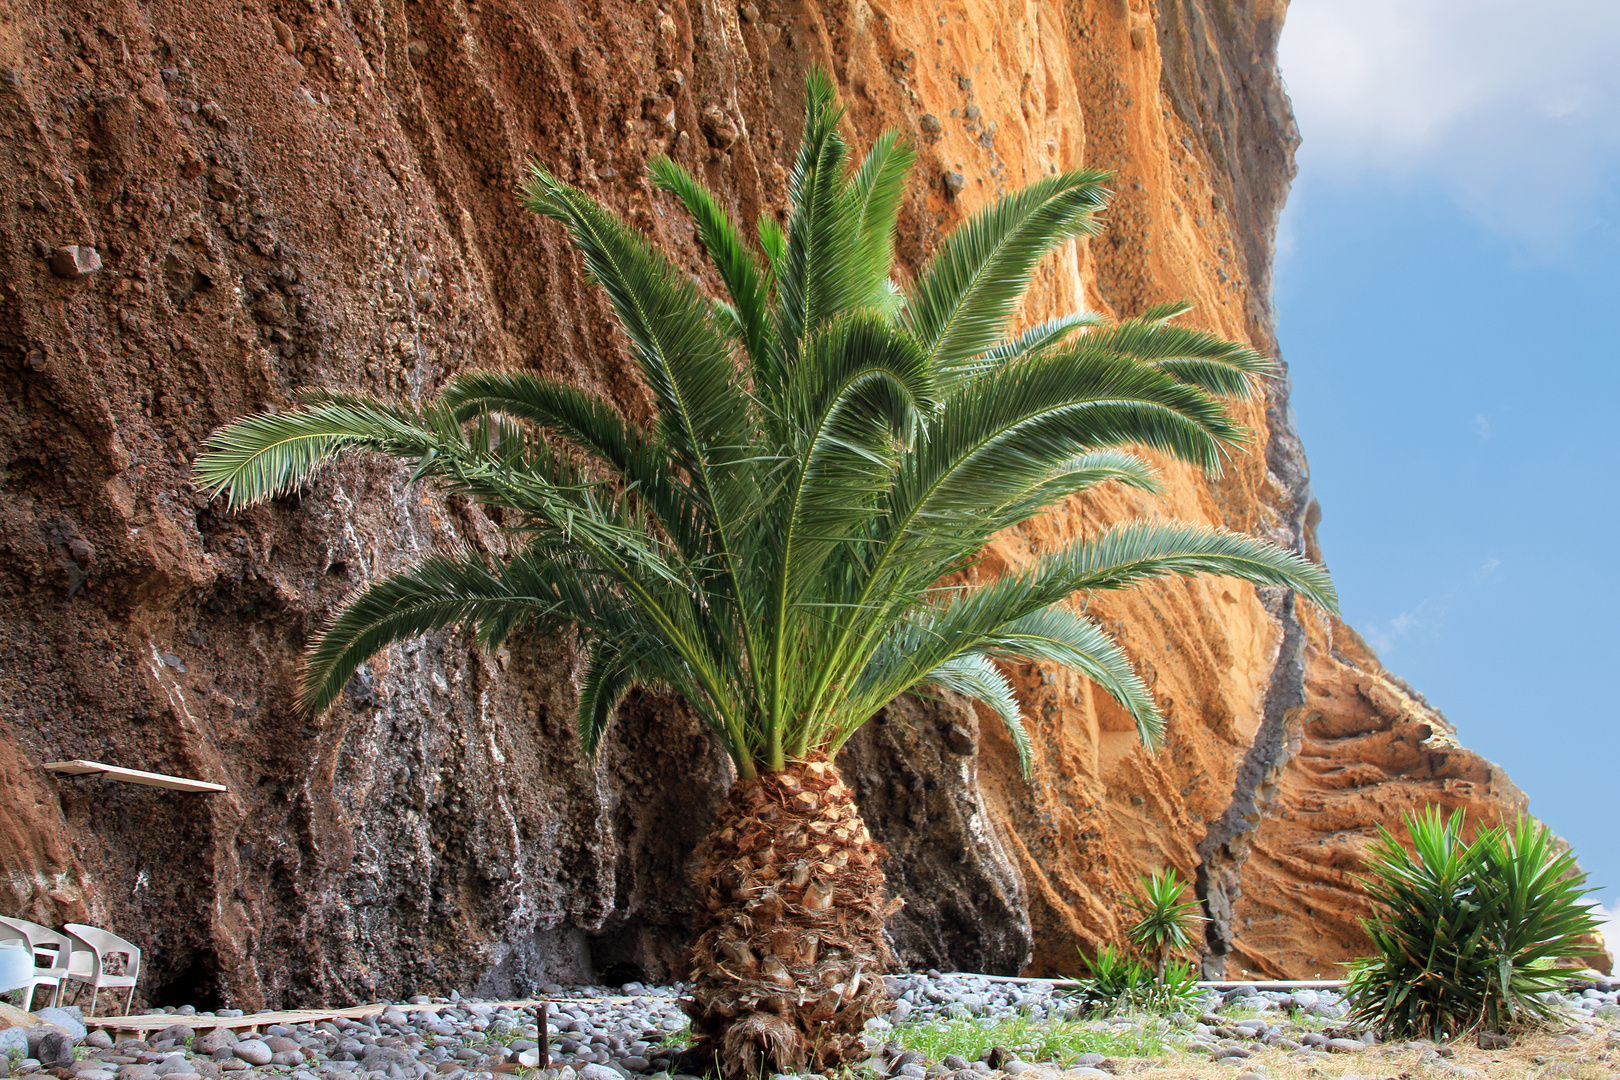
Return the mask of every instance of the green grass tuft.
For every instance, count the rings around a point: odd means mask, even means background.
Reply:
[[[1140,1057],[1158,1054],[1164,1049],[1162,1024],[1144,1020],[1130,1028],[1097,1029],[1095,1025],[1078,1021],[1040,1020],[1018,1017],[983,1027],[973,1020],[935,1020],[898,1023],[889,1037],[905,1049],[921,1052],[933,1062],[940,1062],[946,1055],[957,1054],[971,1061],[979,1059],[993,1047],[1004,1047],[1028,1063],[1056,1062],[1067,1068],[1082,1054],[1099,1053],[1109,1057]]]

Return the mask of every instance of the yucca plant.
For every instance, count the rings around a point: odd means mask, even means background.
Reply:
[[[1373,941],[1374,955],[1352,962],[1347,987],[1358,1019],[1397,1037],[1449,1038],[1475,1028],[1494,1032],[1554,1020],[1557,1008],[1539,995],[1563,988],[1556,961],[1583,953],[1583,938],[1598,926],[1581,898],[1590,892],[1571,852],[1557,850],[1550,830],[1522,814],[1514,825],[1485,828],[1469,843],[1463,839],[1465,823],[1461,809],[1444,819],[1434,807],[1406,818],[1410,852],[1384,827],[1367,863],[1372,875],[1360,880],[1374,904],[1375,913],[1363,923]]]
[[[1190,964],[1179,960],[1171,961],[1157,974],[1139,958],[1122,949],[1102,944],[1089,962],[1090,974],[1078,982],[1074,995],[1083,1010],[1094,1013],[1112,1013],[1124,1010],[1143,1010],[1160,1013],[1169,1013],[1189,1006],[1197,991],[1197,977]]]
[[[1182,897],[1187,885],[1173,868],[1156,873],[1140,875],[1138,891],[1123,902],[1140,917],[1126,930],[1130,941],[1146,956],[1151,958],[1155,977],[1165,979],[1167,965],[1172,954],[1190,948],[1194,943],[1197,926],[1204,919],[1193,913],[1200,907],[1197,899],[1183,901]]]
[[[295,488],[342,450],[371,450],[414,463],[415,477],[499,511],[510,547],[496,558],[453,549],[367,587],[346,602],[306,655],[301,706],[324,710],[366,658],[394,642],[462,623],[490,647],[522,628],[571,627],[583,659],[577,727],[585,752],[594,753],[625,693],[642,685],[679,693],[733,759],[739,777],[698,861],[704,925],[694,950],[690,1005],[696,1049],[717,1055],[728,1077],[828,1068],[859,1053],[863,1023],[888,1008],[880,973],[888,961],[880,855],[831,759],[856,730],[897,695],[924,683],[972,697],[1002,719],[1027,767],[1032,746],[999,660],[1034,660],[1085,673],[1127,709],[1150,746],[1164,727],[1151,696],[1112,637],[1064,603],[1073,595],[1172,574],[1216,573],[1295,590],[1328,609],[1335,599],[1326,572],[1296,555],[1242,535],[1177,522],[1130,524],[1079,539],[980,589],[959,580],[992,536],[1102,482],[1155,490],[1154,469],[1125,447],[1142,446],[1213,471],[1245,437],[1219,398],[1253,396],[1272,367],[1250,348],[1168,323],[1185,305],[1161,306],[1116,326],[1080,313],[1009,334],[1020,298],[1044,256],[1093,230],[1108,197],[1100,172],[1046,176],[970,217],[904,288],[892,277],[895,224],[913,151],[890,131],[851,170],[831,79],[813,71],[784,227],[765,215],[751,244],[696,178],[667,158],[652,162],[653,179],[689,210],[725,295],[717,300],[613,213],[536,164],[521,192],[530,209],[561,222],[614,309],[656,411],[642,428],[594,393],[526,373],[464,373],[419,406],[326,392],[296,410],[240,420],[215,434],[195,470],[200,484],[240,507]]]
[[[1091,1010],[1108,1007],[1145,991],[1153,981],[1153,974],[1141,960],[1124,949],[1102,943],[1097,948],[1095,956],[1088,961],[1089,975],[1077,980],[1078,985],[1075,995],[1084,1007]]]

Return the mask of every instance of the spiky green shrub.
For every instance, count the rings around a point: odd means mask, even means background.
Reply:
[[[1354,1018],[1395,1036],[1444,1039],[1472,1029],[1499,1031],[1508,1026],[1528,1026],[1554,1019],[1557,1006],[1539,995],[1562,988],[1555,962],[1582,953],[1582,939],[1598,926],[1581,899],[1590,892],[1571,852],[1557,852],[1550,830],[1522,815],[1514,825],[1482,829],[1471,843],[1463,840],[1464,816],[1460,810],[1445,819],[1433,807],[1419,815],[1405,817],[1411,852],[1385,828],[1368,861],[1369,877],[1359,879],[1374,902],[1375,913],[1363,923],[1373,942],[1374,955],[1353,961],[1346,990],[1354,1002]]]
[[[1204,920],[1194,913],[1199,906],[1199,900],[1181,900],[1187,885],[1172,868],[1158,873],[1139,876],[1139,891],[1124,901],[1140,918],[1126,930],[1130,941],[1143,955],[1152,959],[1155,975],[1162,980],[1165,976],[1170,955],[1193,946],[1197,925]]]
[[[1089,1012],[1114,1012],[1138,1010],[1161,1013],[1168,1013],[1187,1007],[1196,992],[1197,975],[1186,962],[1173,961],[1157,976],[1142,960],[1124,950],[1102,945],[1089,963],[1091,975],[1081,980],[1073,996],[1083,1010]]]

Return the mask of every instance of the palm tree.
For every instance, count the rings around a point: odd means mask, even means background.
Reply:
[[[664,157],[650,165],[656,182],[689,210],[725,295],[713,300],[642,236],[588,196],[534,165],[521,192],[528,207],[561,222],[616,312],[657,413],[650,428],[634,426],[600,396],[526,373],[464,373],[420,407],[323,392],[292,412],[241,419],[214,434],[196,469],[200,484],[239,507],[295,488],[340,451],[365,448],[414,463],[416,477],[499,510],[511,547],[498,559],[450,550],[359,591],[337,614],[306,654],[301,707],[323,711],[367,658],[392,643],[461,623],[490,647],[522,628],[572,627],[584,658],[577,726],[585,753],[595,752],[622,697],[636,685],[678,692],[727,750],[739,776],[698,860],[704,927],[694,949],[690,1011],[697,1046],[716,1053],[728,1077],[828,1068],[857,1054],[864,1021],[888,1009],[880,975],[889,960],[880,854],[832,760],[852,734],[894,697],[922,684],[966,694],[1002,718],[1027,769],[1032,746],[999,660],[1035,660],[1086,673],[1127,709],[1150,746],[1164,730],[1153,700],[1113,638],[1064,603],[1077,592],[1122,588],[1158,575],[1210,572],[1295,589],[1328,609],[1336,602],[1326,572],[1295,555],[1245,536],[1182,523],[1129,524],[1076,542],[978,589],[954,583],[991,537],[1100,482],[1155,490],[1154,470],[1123,446],[1144,446],[1212,471],[1245,436],[1218,398],[1252,396],[1271,367],[1251,349],[1169,323],[1185,306],[1160,307],[1118,325],[1075,314],[1007,336],[1021,296],[1044,255],[1094,230],[1108,197],[1102,173],[1071,172],[1042,179],[976,214],[947,239],[907,289],[892,279],[895,223],[913,151],[891,131],[851,170],[832,81],[818,69],[809,75],[806,123],[791,178],[786,228],[763,217],[754,247],[693,175]]]

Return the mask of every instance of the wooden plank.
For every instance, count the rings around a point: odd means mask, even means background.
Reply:
[[[227,791],[227,787],[222,784],[125,768],[88,760],[77,759],[66,761],[49,762],[42,765],[45,769],[68,775],[84,775],[99,774],[108,778],[136,784],[186,792],[214,793]]]
[[[1341,990],[1345,984],[1345,980],[1213,980],[1196,983],[1199,987],[1226,991],[1246,986],[1252,987],[1256,990],[1279,991],[1304,989],[1321,990]]]
[[[183,1024],[195,1030],[261,1028],[276,1024],[294,1025],[338,1018],[358,1019],[380,1014],[390,1009],[403,1012],[438,1011],[447,1008],[468,1008],[468,1002],[419,1005],[380,1003],[334,1009],[288,1010],[249,1014],[238,1017],[218,1017],[159,1013],[84,1018],[87,1026],[104,1028],[119,1032],[146,1032]],[[636,1000],[630,996],[613,996],[602,998],[573,998],[529,999],[475,1003],[482,1007],[516,1009],[545,1006],[549,1003],[591,1003],[608,1002],[621,1003]]]
[[[1337,990],[1343,988],[1344,980],[1206,980],[1195,983],[1201,988],[1225,991],[1244,986],[1250,986],[1257,990],[1273,990],[1277,991],[1302,989]],[[998,983],[1032,984],[1043,985],[1055,988],[1073,988],[1081,985],[1077,981],[1069,979],[982,975],[973,973],[953,972],[945,973],[944,977],[972,979]]]

